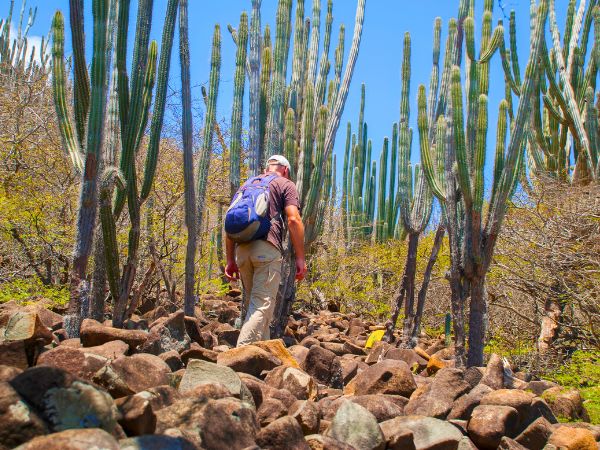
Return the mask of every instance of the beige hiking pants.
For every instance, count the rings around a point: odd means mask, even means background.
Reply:
[[[269,242],[262,240],[258,240],[238,245],[236,251],[236,260],[243,285],[245,302],[247,302],[246,313],[237,343],[237,347],[257,341],[268,340],[270,336],[269,326],[272,318],[275,306],[275,301],[281,277],[282,256],[279,250]]]

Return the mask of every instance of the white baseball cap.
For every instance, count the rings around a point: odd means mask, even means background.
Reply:
[[[287,168],[291,171],[291,166],[288,160],[288,159],[281,155],[272,155],[272,156],[268,158],[267,163],[272,162],[270,161],[275,161],[279,164]]]

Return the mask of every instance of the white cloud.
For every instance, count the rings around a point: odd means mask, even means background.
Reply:
[[[27,38],[27,51],[26,56],[28,61],[31,56],[32,52],[35,51],[34,60],[39,64],[41,60],[40,55],[41,57],[40,50],[42,43],[42,36],[28,35]],[[12,49],[13,43],[17,36],[17,30],[11,21],[10,28],[10,44]],[[46,55],[50,55],[51,52],[50,45],[46,45]],[[47,42],[48,38],[44,38],[44,42]]]

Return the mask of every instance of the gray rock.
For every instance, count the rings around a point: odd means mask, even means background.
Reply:
[[[7,382],[0,382],[0,424],[0,448],[5,449],[12,448],[33,438],[47,433],[47,427],[43,420],[27,405],[13,388]]]
[[[480,403],[482,398],[492,390],[488,385],[480,384],[473,388],[470,392],[456,399],[449,414],[448,413],[447,419],[459,419],[466,420],[470,418],[472,412]]]
[[[16,448],[15,450],[89,450],[93,449],[102,450],[119,450],[120,447],[116,439],[104,430],[96,428],[89,428],[85,429],[71,429],[60,432],[38,437]]]
[[[387,440],[391,438],[403,430],[409,430],[413,432],[414,445],[416,450],[456,450],[463,437],[462,433],[453,425],[442,420],[423,416],[405,416],[386,421],[381,424],[381,428]]]
[[[148,435],[120,440],[119,442],[121,450],[196,450],[199,448],[189,441],[181,437],[175,437],[160,435]]]
[[[383,433],[374,415],[370,413],[367,409],[351,401],[345,401],[339,408],[331,423],[330,427],[325,434],[345,443],[349,444],[361,450],[384,450],[386,442]]]

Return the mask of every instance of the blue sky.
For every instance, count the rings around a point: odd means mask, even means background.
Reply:
[[[442,38],[444,42],[449,18],[457,16],[459,0],[367,0],[361,49],[335,146],[339,167],[343,158],[346,124],[350,119],[355,129],[358,118],[361,82],[366,84],[366,100],[365,117],[369,127],[369,136],[373,141],[373,159],[378,160],[384,136],[391,135],[392,123],[398,120],[400,100],[400,73],[403,37],[406,31],[410,32],[412,41],[411,124],[414,128],[413,160],[419,160],[418,137],[416,126],[416,100],[418,84],[428,85],[432,62],[432,34],[434,18],[440,16],[444,24]],[[251,0],[228,0],[212,1],[190,0],[190,12],[191,75],[193,85],[205,84],[208,79],[211,40],[214,24],[220,23],[222,31],[222,73],[217,114],[228,121],[231,113],[235,47],[226,28],[227,24],[237,25],[241,11],[251,9]],[[504,80],[499,58],[496,54],[492,64],[490,99],[490,124],[486,175],[490,173],[489,167],[494,149],[496,113],[498,105],[504,94]],[[516,10],[521,71],[524,72],[529,46],[529,0],[500,0],[507,14],[512,9]],[[337,30],[342,22],[346,25],[346,61],[354,25],[356,0],[335,0],[333,10],[334,18],[331,56],[337,44]],[[54,12],[59,8],[68,16],[68,0],[28,0],[28,6],[38,6],[37,20],[30,34],[39,35],[47,33]],[[152,37],[160,42],[160,37],[167,0],[155,0]],[[277,0],[263,0],[262,14],[263,26],[268,22],[274,30]],[[170,85],[176,89],[180,87],[178,46],[174,45]],[[85,0],[88,53],[91,48],[91,0]],[[479,31],[483,0],[476,0],[476,26]],[[558,18],[562,26],[566,1],[559,0]],[[494,23],[504,15],[496,0],[494,11]],[[4,17],[8,10],[8,0],[2,0],[0,4],[0,17]],[[137,9],[137,1],[132,0],[132,21]],[[67,30],[66,52],[70,54],[70,38]],[[307,16],[310,11],[311,0],[306,0]],[[16,1],[15,9],[20,8],[20,0]],[[200,96],[199,87],[192,94]],[[244,110],[247,123],[247,100]],[[508,30],[508,20],[504,22]]]

